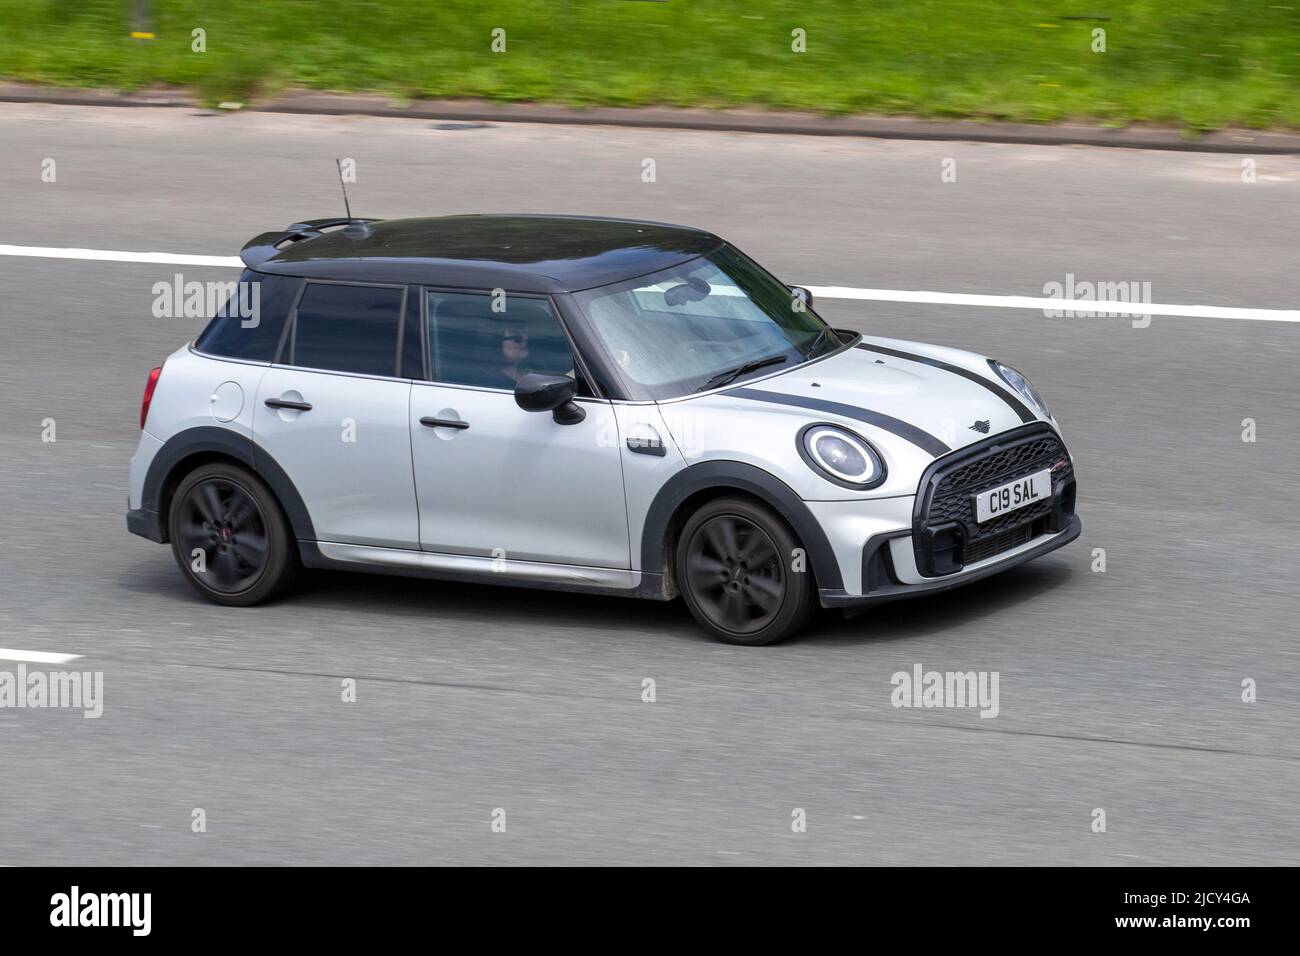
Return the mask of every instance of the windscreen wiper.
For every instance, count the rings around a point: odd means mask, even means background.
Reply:
[[[700,390],[705,390],[727,384],[743,374],[769,366],[783,363],[787,361],[786,356],[778,354],[750,361],[731,369],[725,370],[715,375],[703,384]]]
[[[820,330],[811,345],[805,357],[809,360],[816,355],[817,351],[823,340],[828,334],[834,336],[835,340],[838,344],[842,343],[839,337],[831,327],[827,325]]]

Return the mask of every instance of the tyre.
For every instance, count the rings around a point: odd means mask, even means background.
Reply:
[[[183,575],[199,593],[215,603],[230,606],[251,606],[273,597],[291,583],[299,568],[296,544],[277,500],[262,480],[244,468],[232,464],[214,463],[198,467],[183,479],[172,498],[167,524],[173,552]]]
[[[805,626],[816,606],[811,571],[796,568],[794,556],[801,545],[783,520],[766,507],[749,499],[726,497],[707,502],[687,520],[677,541],[675,567],[680,592],[696,621],[718,639],[732,644],[764,645],[786,638]]]

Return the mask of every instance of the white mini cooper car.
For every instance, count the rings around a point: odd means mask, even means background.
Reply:
[[[794,633],[818,606],[852,608],[965,584],[1059,548],[1079,535],[1072,459],[1042,398],[1015,369],[972,353],[830,329],[816,314],[806,290],[787,287],[735,248],[708,232],[647,222],[551,216],[459,216],[408,220],[314,220],[257,237],[244,248],[242,284],[202,334],[151,372],[143,400],[139,449],[131,462],[128,529],[158,542],[170,542],[182,573],[203,596],[225,605],[251,605],[282,591],[301,565],[686,601],[698,623],[725,642],[762,645]]]

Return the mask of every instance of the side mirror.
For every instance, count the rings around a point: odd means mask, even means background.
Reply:
[[[793,286],[788,286],[790,292],[796,297],[802,300],[803,304],[806,309],[813,309],[813,295],[809,290],[803,287]]]
[[[523,376],[516,385],[514,394],[517,405],[525,411],[534,412],[552,411],[555,422],[561,424],[577,424],[586,418],[585,410],[574,401],[578,385],[574,379],[564,376],[530,373]]]

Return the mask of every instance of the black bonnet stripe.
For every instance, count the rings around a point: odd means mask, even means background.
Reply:
[[[861,343],[855,347],[870,352],[888,355],[942,369],[961,376],[987,389],[999,397],[1017,413],[1023,423],[1038,422],[1037,416],[1022,402],[1015,396],[992,381],[970,370],[935,359],[880,346]]]
[[[881,413],[846,404],[809,397],[770,392],[751,388],[744,387],[723,393],[730,397],[739,398],[805,408],[837,415],[866,423],[890,432],[921,448],[936,458],[953,450],[936,437],[906,422]]]

